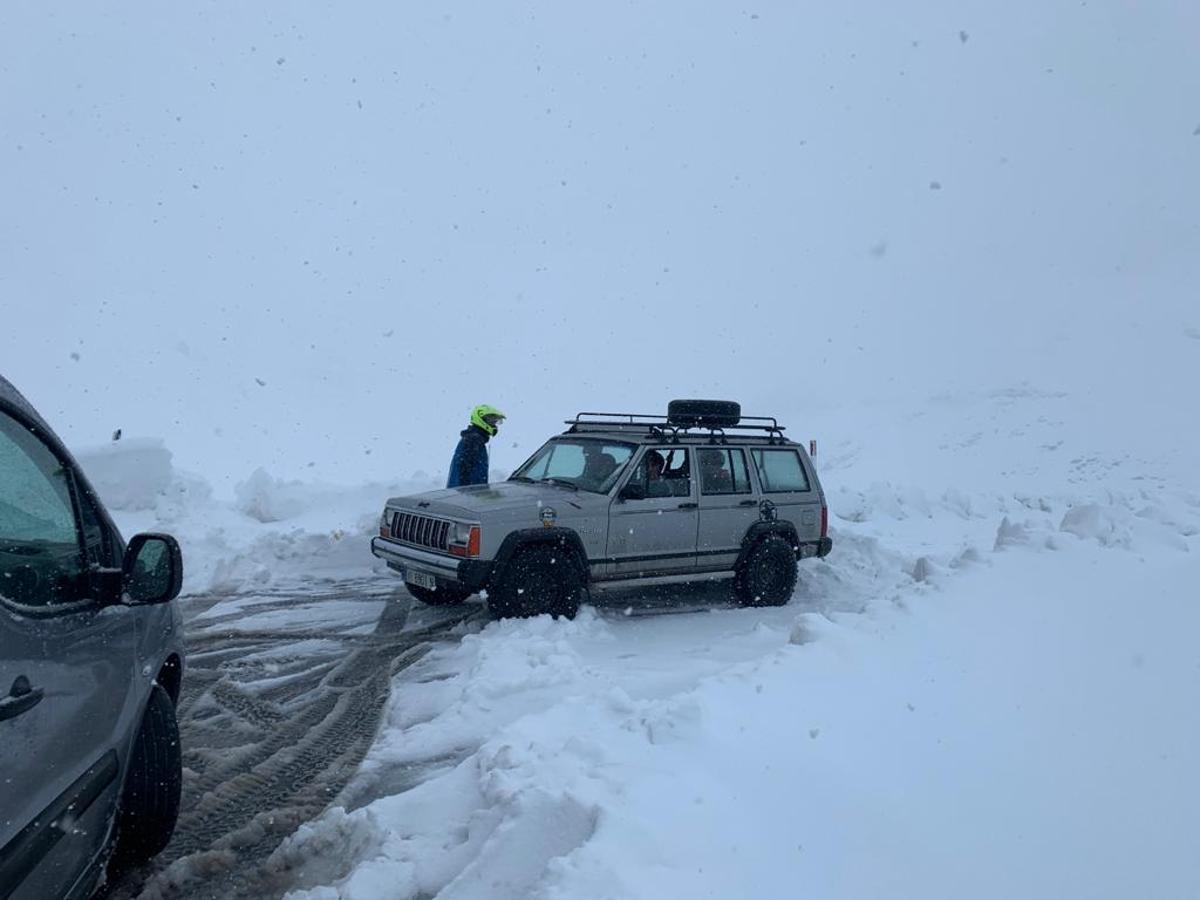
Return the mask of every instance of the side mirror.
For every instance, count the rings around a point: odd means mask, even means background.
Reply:
[[[646,489],[644,484],[635,481],[631,481],[622,488],[618,495],[618,499],[623,500],[641,500],[646,498]]]
[[[123,559],[122,572],[123,593],[127,602],[148,604],[165,603],[175,598],[181,591],[183,570],[181,550],[175,538],[168,534],[136,534],[129,542]]]

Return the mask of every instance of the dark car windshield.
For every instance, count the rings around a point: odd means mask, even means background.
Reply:
[[[564,485],[591,492],[606,493],[613,487],[634,453],[637,445],[596,439],[579,438],[575,439],[557,439],[549,442],[511,476],[510,480],[544,482]]]

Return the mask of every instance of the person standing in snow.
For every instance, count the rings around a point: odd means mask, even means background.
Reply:
[[[469,426],[462,431],[451,461],[447,484],[448,488],[488,483],[489,461],[487,442],[497,434],[499,425],[506,419],[503,413],[489,405],[479,405],[472,410]]]

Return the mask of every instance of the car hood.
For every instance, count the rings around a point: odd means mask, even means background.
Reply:
[[[609,501],[606,496],[549,484],[506,481],[483,485],[476,485],[445,489],[389,499],[387,506],[455,518],[473,519],[489,513],[548,505],[579,509]]]

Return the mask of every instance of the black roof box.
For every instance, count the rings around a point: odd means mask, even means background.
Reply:
[[[669,424],[679,427],[697,427],[720,428],[737,426],[741,419],[741,408],[739,403],[731,401],[687,399],[670,400],[667,417]]]

